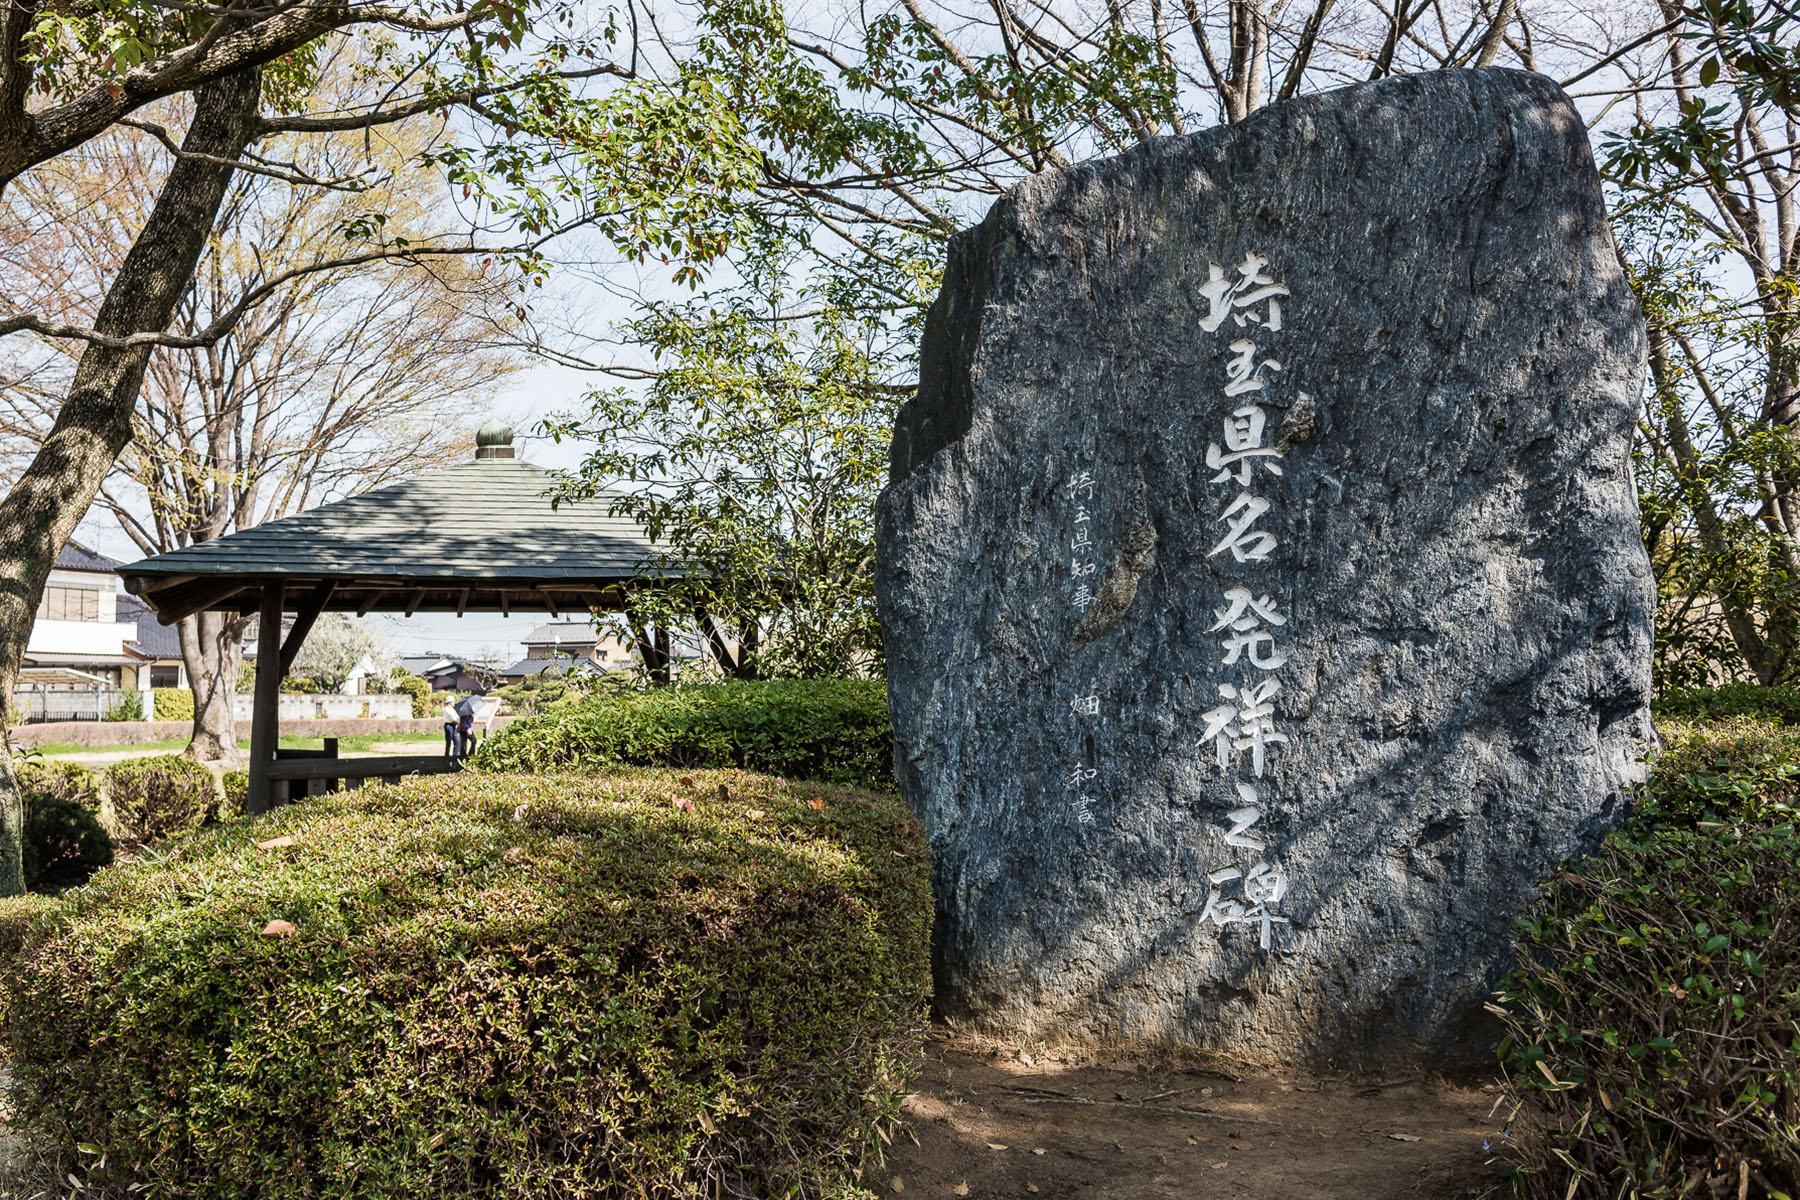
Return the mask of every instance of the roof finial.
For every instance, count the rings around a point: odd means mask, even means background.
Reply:
[[[477,449],[475,455],[476,459],[510,459],[515,457],[513,445],[513,430],[509,425],[500,420],[490,420],[481,427],[476,436]]]

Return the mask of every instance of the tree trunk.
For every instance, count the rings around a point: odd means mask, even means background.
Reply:
[[[124,349],[90,344],[80,359],[68,395],[46,440],[0,505],[0,734],[10,747],[13,690],[49,570],[130,438],[132,416],[151,348],[143,346]],[[212,161],[183,156],[175,164],[140,235],[124,259],[95,320],[96,331],[113,338],[166,329],[193,276],[233,169]],[[183,150],[228,161],[237,159],[256,132],[261,72],[253,71],[221,79],[201,89]],[[22,892],[22,804],[10,770],[0,770],[0,896]]]
[[[236,684],[242,661],[243,635],[248,619],[216,612],[204,612],[182,619],[178,627],[183,658],[194,700],[193,732],[184,756],[200,761],[216,762],[226,769],[241,769],[246,761],[235,732],[234,703]]]

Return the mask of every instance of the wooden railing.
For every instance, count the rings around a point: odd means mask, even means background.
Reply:
[[[302,797],[335,792],[341,787],[360,788],[369,778],[394,783],[407,775],[451,773],[461,769],[466,760],[442,755],[400,755],[339,758],[337,738],[325,738],[323,749],[277,749],[268,773],[271,789],[271,805],[280,805]]]

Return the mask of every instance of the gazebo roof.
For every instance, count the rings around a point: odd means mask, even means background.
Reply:
[[[555,480],[548,471],[513,458],[509,431],[484,428],[475,460],[117,568],[127,589],[154,608],[165,625],[202,609],[257,612],[264,584],[282,582],[286,596],[298,599],[310,589],[309,604],[336,611],[511,611],[515,608],[561,612],[622,606],[630,584],[656,572],[664,546],[651,540],[634,520],[607,515],[614,495],[552,505]]]

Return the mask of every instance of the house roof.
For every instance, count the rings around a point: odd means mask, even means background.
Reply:
[[[164,623],[203,609],[255,612],[265,584],[284,583],[289,610],[307,599],[336,611],[510,611],[514,607],[563,611],[622,607],[628,590],[657,572],[666,545],[653,541],[634,520],[608,515],[615,493],[558,505],[551,500],[556,481],[545,469],[511,458],[510,431],[502,430],[505,444],[484,443],[471,461],[121,567],[127,590],[146,599]]]
[[[23,665],[31,667],[100,667],[137,666],[142,660],[122,654],[107,654],[28,652],[21,657]]]
[[[181,658],[178,630],[174,627],[162,625],[151,608],[141,600],[131,596],[120,596],[117,601],[117,619],[122,622],[136,622],[136,636],[126,643],[127,648],[147,659],[160,660]]]
[[[547,623],[536,628],[521,639],[526,645],[566,642],[593,643],[604,636],[596,631],[592,623],[584,620]]]
[[[111,574],[121,565],[119,561],[97,552],[71,539],[59,552],[53,564],[55,570],[82,571]]]
[[[501,678],[507,678],[545,675],[553,677],[561,677],[574,670],[586,673],[601,674],[603,670],[590,661],[583,659],[526,657],[497,673]]]

